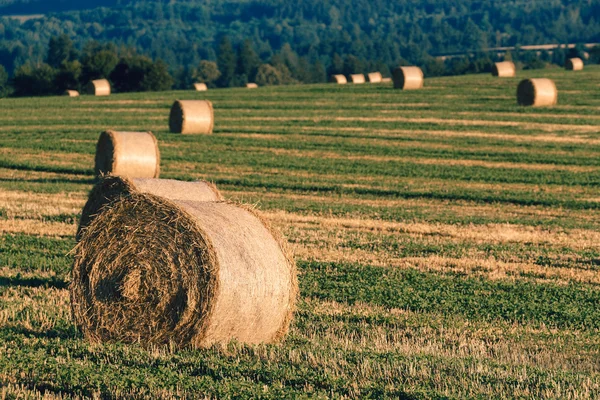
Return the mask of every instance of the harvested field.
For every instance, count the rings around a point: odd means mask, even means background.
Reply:
[[[546,77],[555,81],[561,100],[555,108],[518,107],[514,97],[518,80],[481,75],[427,79],[426,90],[400,91],[384,85],[317,85],[228,89],[111,95],[74,102],[66,97],[3,100],[0,128],[0,381],[0,397],[131,398],[317,397],[322,398],[595,398],[600,392],[600,134],[600,102],[594,82],[600,78],[600,67],[591,65],[574,74],[561,69],[519,72],[519,79]],[[160,346],[88,343],[74,325],[69,302],[69,283],[77,223],[94,180],[94,156],[99,133],[107,129],[155,133],[161,152],[161,178],[213,181],[226,199],[253,204],[264,212],[266,219],[287,236],[299,266],[300,301],[288,335],[281,344],[249,346],[238,343],[198,350]],[[200,95],[214,104],[214,134],[189,136],[169,133],[168,112],[175,99],[197,100]],[[34,107],[35,117],[23,118]]]

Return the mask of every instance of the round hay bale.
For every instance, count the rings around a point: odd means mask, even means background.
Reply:
[[[551,106],[557,104],[558,95],[556,86],[552,80],[544,78],[537,78],[535,79],[525,79],[520,82],[517,89],[517,101],[519,105],[528,106]]]
[[[515,64],[510,61],[505,61],[503,62],[499,62],[495,63],[492,69],[492,76],[499,77],[516,77],[516,71]]]
[[[340,74],[334,74],[336,75],[332,75],[330,79],[330,82],[340,84],[347,84],[347,80],[345,76]]]
[[[295,263],[289,255],[285,241],[254,211],[225,202],[172,201],[149,194],[133,193],[114,202],[92,221],[75,248],[70,290],[72,313],[75,323],[87,339],[93,342],[112,342],[139,343],[146,346],[168,344],[197,347],[226,343],[233,339],[250,344],[276,342],[286,334],[292,317],[298,291]]]
[[[86,86],[86,92],[88,95],[101,96],[109,96],[111,93],[111,87],[109,81],[105,79],[101,79],[97,80],[90,81]]]
[[[190,182],[167,179],[139,178],[130,179],[112,175],[107,175],[101,177],[90,193],[87,201],[82,211],[76,236],[79,241],[81,233],[101,211],[104,206],[122,197],[135,193],[146,193],[162,197],[170,200],[189,201],[222,201],[223,197],[214,184],[206,181],[198,181]]]
[[[381,82],[384,83],[390,83],[392,82],[392,78],[386,77],[387,78],[382,78]]]
[[[373,73],[368,73],[367,78],[368,82],[373,83],[381,83],[383,78],[380,72],[371,72]]]
[[[80,95],[78,91],[74,90],[66,90],[64,93],[65,96],[72,97],[79,97]]]
[[[172,133],[191,134],[211,134],[214,126],[214,110],[211,102],[207,100],[176,100],[172,106],[169,118],[169,128]]]
[[[583,70],[584,68],[584,64],[582,59],[578,58],[571,58],[566,60],[565,67],[567,70],[576,71]]]
[[[193,89],[196,91],[207,91],[208,89],[207,85],[204,83],[194,83],[193,85]]]
[[[399,67],[393,70],[393,75],[394,89],[410,90],[414,90],[419,89],[423,87],[424,80],[424,76],[422,70],[418,67],[413,66],[409,67]]]
[[[362,84],[366,82],[364,74],[351,74],[350,77],[350,79],[353,84]]]
[[[250,89],[254,89],[258,88],[258,85],[255,83],[247,83],[246,86],[246,88]]]
[[[156,138],[151,132],[126,132],[106,131],[101,133],[97,145],[95,160],[95,171],[96,175],[110,174],[130,178],[158,178],[160,171],[160,154]]]

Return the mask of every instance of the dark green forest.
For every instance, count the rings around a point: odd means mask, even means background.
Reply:
[[[204,79],[214,86],[236,86],[259,78],[266,84],[325,81],[329,73],[382,71],[386,76],[394,66],[404,64],[420,65],[428,76],[488,71],[493,61],[505,56],[485,50],[505,46],[518,46],[509,56],[526,68],[540,68],[549,63],[561,65],[566,56],[583,54],[584,48],[539,53],[519,51],[518,47],[524,45],[558,43],[600,43],[600,0],[519,0],[509,1],[481,0],[397,0],[299,0],[292,2],[280,0],[174,0],[92,0],[83,2],[70,0],[0,0],[0,41],[0,86],[4,76],[18,76],[17,72],[33,74],[40,68],[47,69],[44,73],[52,75],[78,66],[60,66],[64,61],[83,64],[98,51],[114,53],[115,66],[128,58],[135,57],[134,63],[160,62],[172,78],[172,85],[177,88],[187,87],[193,80]],[[50,40],[63,37],[73,42],[68,55],[52,65],[48,62]],[[9,16],[44,13],[43,17],[24,20]],[[436,55],[465,54],[442,61]],[[598,62],[597,50],[592,50],[589,62]],[[92,75],[77,71],[79,81]]]

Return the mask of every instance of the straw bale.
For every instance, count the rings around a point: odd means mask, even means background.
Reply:
[[[334,74],[336,75],[332,75],[330,79],[330,82],[340,84],[347,84],[347,80],[345,76],[341,74]]]
[[[203,180],[190,182],[167,179],[139,178],[128,179],[128,178],[111,175],[107,175],[101,177],[90,193],[87,201],[82,211],[77,232],[77,239],[79,239],[82,232],[101,211],[104,206],[122,197],[135,193],[144,193],[159,196],[170,200],[189,201],[222,201],[223,197],[214,184]]]
[[[255,83],[247,83],[246,86],[246,88],[251,89],[259,88],[257,87],[259,86]]]
[[[552,80],[545,78],[536,78],[534,79],[525,79],[520,82],[517,89],[517,101],[519,105],[528,106],[551,106],[557,104],[558,95],[556,86]]]
[[[408,67],[400,67],[396,68],[393,72],[394,89],[410,90],[414,90],[419,89],[423,87],[424,80],[424,76],[422,71],[419,67],[412,66]]]
[[[565,67],[568,70],[576,71],[583,70],[584,66],[583,60],[579,58],[571,58],[566,60]]]
[[[390,83],[392,82],[392,78],[386,77],[387,78],[382,78],[381,82],[384,83]]]
[[[515,64],[510,61],[504,61],[495,63],[492,69],[492,75],[498,77],[516,77],[516,71]]]
[[[207,85],[204,83],[194,83],[193,86],[194,90],[199,91],[207,91],[208,89]]]
[[[80,95],[78,91],[74,90],[66,90],[64,93],[65,96],[72,97],[79,97]]]
[[[355,84],[362,84],[366,82],[364,74],[351,74],[350,77],[350,81]]]
[[[282,237],[270,228],[256,211],[224,202],[172,201],[152,194],[132,193],[113,202],[88,225],[75,249],[70,290],[72,313],[75,324],[87,339],[93,342],[112,342],[139,343],[145,346],[169,344],[179,347],[205,347],[234,340],[250,344],[275,342],[285,337],[291,320],[298,292],[296,266]]]
[[[367,78],[368,82],[373,83],[381,83],[383,78],[380,72],[372,72],[367,74]]]
[[[211,134],[214,126],[214,113],[212,103],[207,100],[176,100],[173,105],[170,112],[169,123],[170,131],[174,133],[189,134]]]
[[[101,133],[97,146],[95,160],[95,175],[109,174],[131,178],[158,178],[160,171],[160,154],[156,138],[151,132],[126,132],[106,131]]]
[[[101,79],[97,80],[90,81],[86,86],[86,92],[88,95],[101,96],[109,96],[111,93],[111,87],[109,81],[105,79]]]

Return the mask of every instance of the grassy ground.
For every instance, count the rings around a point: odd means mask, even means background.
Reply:
[[[538,109],[518,107],[514,96],[518,79],[496,79],[485,75],[429,79],[423,91],[395,92],[389,85],[305,86],[120,95],[103,98],[0,99],[0,301],[0,398],[47,396],[119,398],[329,397],[454,398],[522,397],[527,398],[595,398],[600,391],[600,67],[588,67],[584,72],[523,71],[520,77],[547,76],[555,80],[559,91],[559,106]],[[93,158],[98,134],[105,129],[154,131],[160,139],[163,178],[212,180],[231,199],[257,204],[291,241],[300,268],[301,302],[290,334],[282,345],[248,347],[234,343],[224,348],[176,351],[165,347],[149,350],[127,345],[89,345],[72,325],[67,287],[77,219],[93,181]],[[174,99],[208,98],[214,102],[216,122],[214,135],[181,137],[167,132],[168,111]]]

